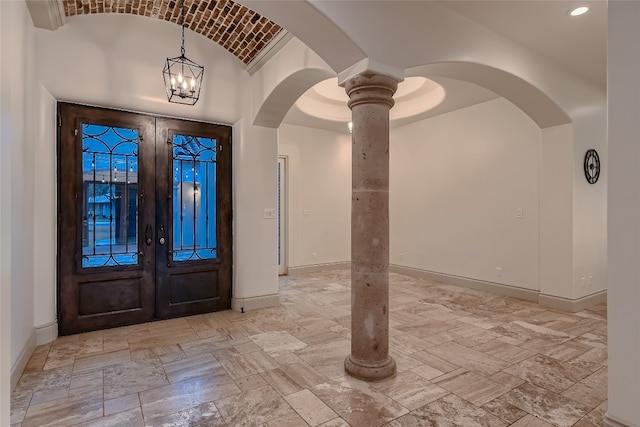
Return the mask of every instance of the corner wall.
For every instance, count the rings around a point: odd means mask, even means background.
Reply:
[[[0,140],[0,229],[2,237],[0,241],[0,291],[2,315],[2,325],[0,339],[1,381],[0,424],[9,425],[9,393],[27,361],[35,344],[34,313],[34,189],[37,184],[34,179],[34,140],[37,136],[34,130],[34,118],[31,112],[35,111],[38,85],[35,76],[35,52],[33,26],[25,2],[0,2],[1,57],[0,74],[1,127]]]
[[[640,158],[640,146],[638,139],[640,132],[640,86],[637,79],[640,74],[640,57],[637,52],[640,41],[640,2],[609,1],[608,52],[608,171],[608,199],[607,203],[608,263],[607,279],[608,291],[608,350],[609,354],[608,375],[608,411],[605,418],[605,426],[640,426],[640,406],[637,401],[640,394],[640,180],[638,165]]]
[[[35,299],[34,322],[36,329],[36,341],[38,345],[47,343],[57,338],[56,273],[57,229],[56,225],[57,215],[56,203],[57,195],[56,179],[51,178],[57,176],[56,169],[57,154],[56,149],[56,101],[53,97],[45,88],[40,86],[38,93],[38,113],[34,120],[34,149],[37,154],[34,158],[35,165],[34,172],[35,185],[34,216],[34,238],[33,243],[34,257],[37,261],[37,266],[34,270],[34,292],[39,297]]]
[[[350,263],[351,211],[351,134],[284,124],[279,128],[279,142],[278,155],[287,156],[288,177],[287,181],[288,189],[288,268],[312,267],[320,265]]]
[[[277,239],[277,219],[266,217],[265,209],[277,209],[277,130],[251,125],[246,117],[233,125],[233,210],[234,214],[233,227],[233,240],[234,248],[232,309],[237,311],[255,309],[277,305],[279,301],[278,292]]]

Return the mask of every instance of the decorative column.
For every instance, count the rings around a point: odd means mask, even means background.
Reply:
[[[345,89],[350,99],[348,105],[352,111],[352,202],[351,225],[351,354],[345,359],[345,369],[348,374],[359,379],[374,381],[394,376],[396,369],[395,361],[389,356],[389,145],[389,110],[394,104],[393,95],[397,88],[397,79],[379,74],[360,74],[346,81]]]

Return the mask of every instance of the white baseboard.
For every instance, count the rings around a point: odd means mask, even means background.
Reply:
[[[232,310],[237,311],[248,311],[258,309],[271,307],[279,305],[279,294],[273,294],[269,295],[245,298],[232,298],[231,303]]]
[[[34,328],[25,346],[22,350],[18,358],[14,364],[11,369],[11,381],[10,390],[13,391],[17,384],[24,370],[27,365],[29,360],[33,353],[36,346],[36,332]]]
[[[292,267],[288,267],[288,274],[291,275],[320,272],[324,271],[350,269],[351,267],[351,261],[346,261],[344,262],[329,263],[308,265]]]
[[[459,276],[398,265],[390,264],[389,271],[395,273],[428,280],[432,280],[504,296],[508,296],[538,303],[543,306],[570,312],[578,312],[607,300],[607,294],[605,290],[574,300],[540,293],[538,290],[534,290]],[[309,265],[289,268],[289,274],[292,275],[350,268],[351,262],[345,262]]]
[[[46,344],[55,340],[58,336],[58,325],[56,320],[47,324],[36,327],[36,345]]]
[[[392,272],[429,280],[433,280],[495,294],[517,298],[535,302],[538,302],[538,298],[539,292],[527,289],[469,278],[430,271],[396,265],[390,265],[389,270]]]
[[[539,303],[544,306],[574,313],[585,309],[597,304],[607,301],[607,293],[606,289],[601,291],[575,300],[565,298],[542,294],[539,297]]]
[[[607,427],[632,427],[635,425],[631,424],[628,424],[614,417],[612,417],[608,412],[604,414],[603,425]]]

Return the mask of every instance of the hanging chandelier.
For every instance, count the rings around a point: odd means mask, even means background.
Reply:
[[[169,102],[191,105],[194,105],[199,99],[203,76],[204,67],[197,64],[185,56],[184,37],[185,24],[184,23],[184,0],[181,0],[181,55],[173,58],[167,58],[163,72],[164,82],[167,96]]]

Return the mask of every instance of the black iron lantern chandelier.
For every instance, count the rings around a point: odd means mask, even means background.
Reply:
[[[185,56],[184,37],[185,24],[184,23],[184,0],[181,0],[181,55],[173,58],[167,58],[163,73],[165,87],[169,103],[170,102],[190,105],[194,105],[199,99],[203,76],[204,68],[191,60]]]

